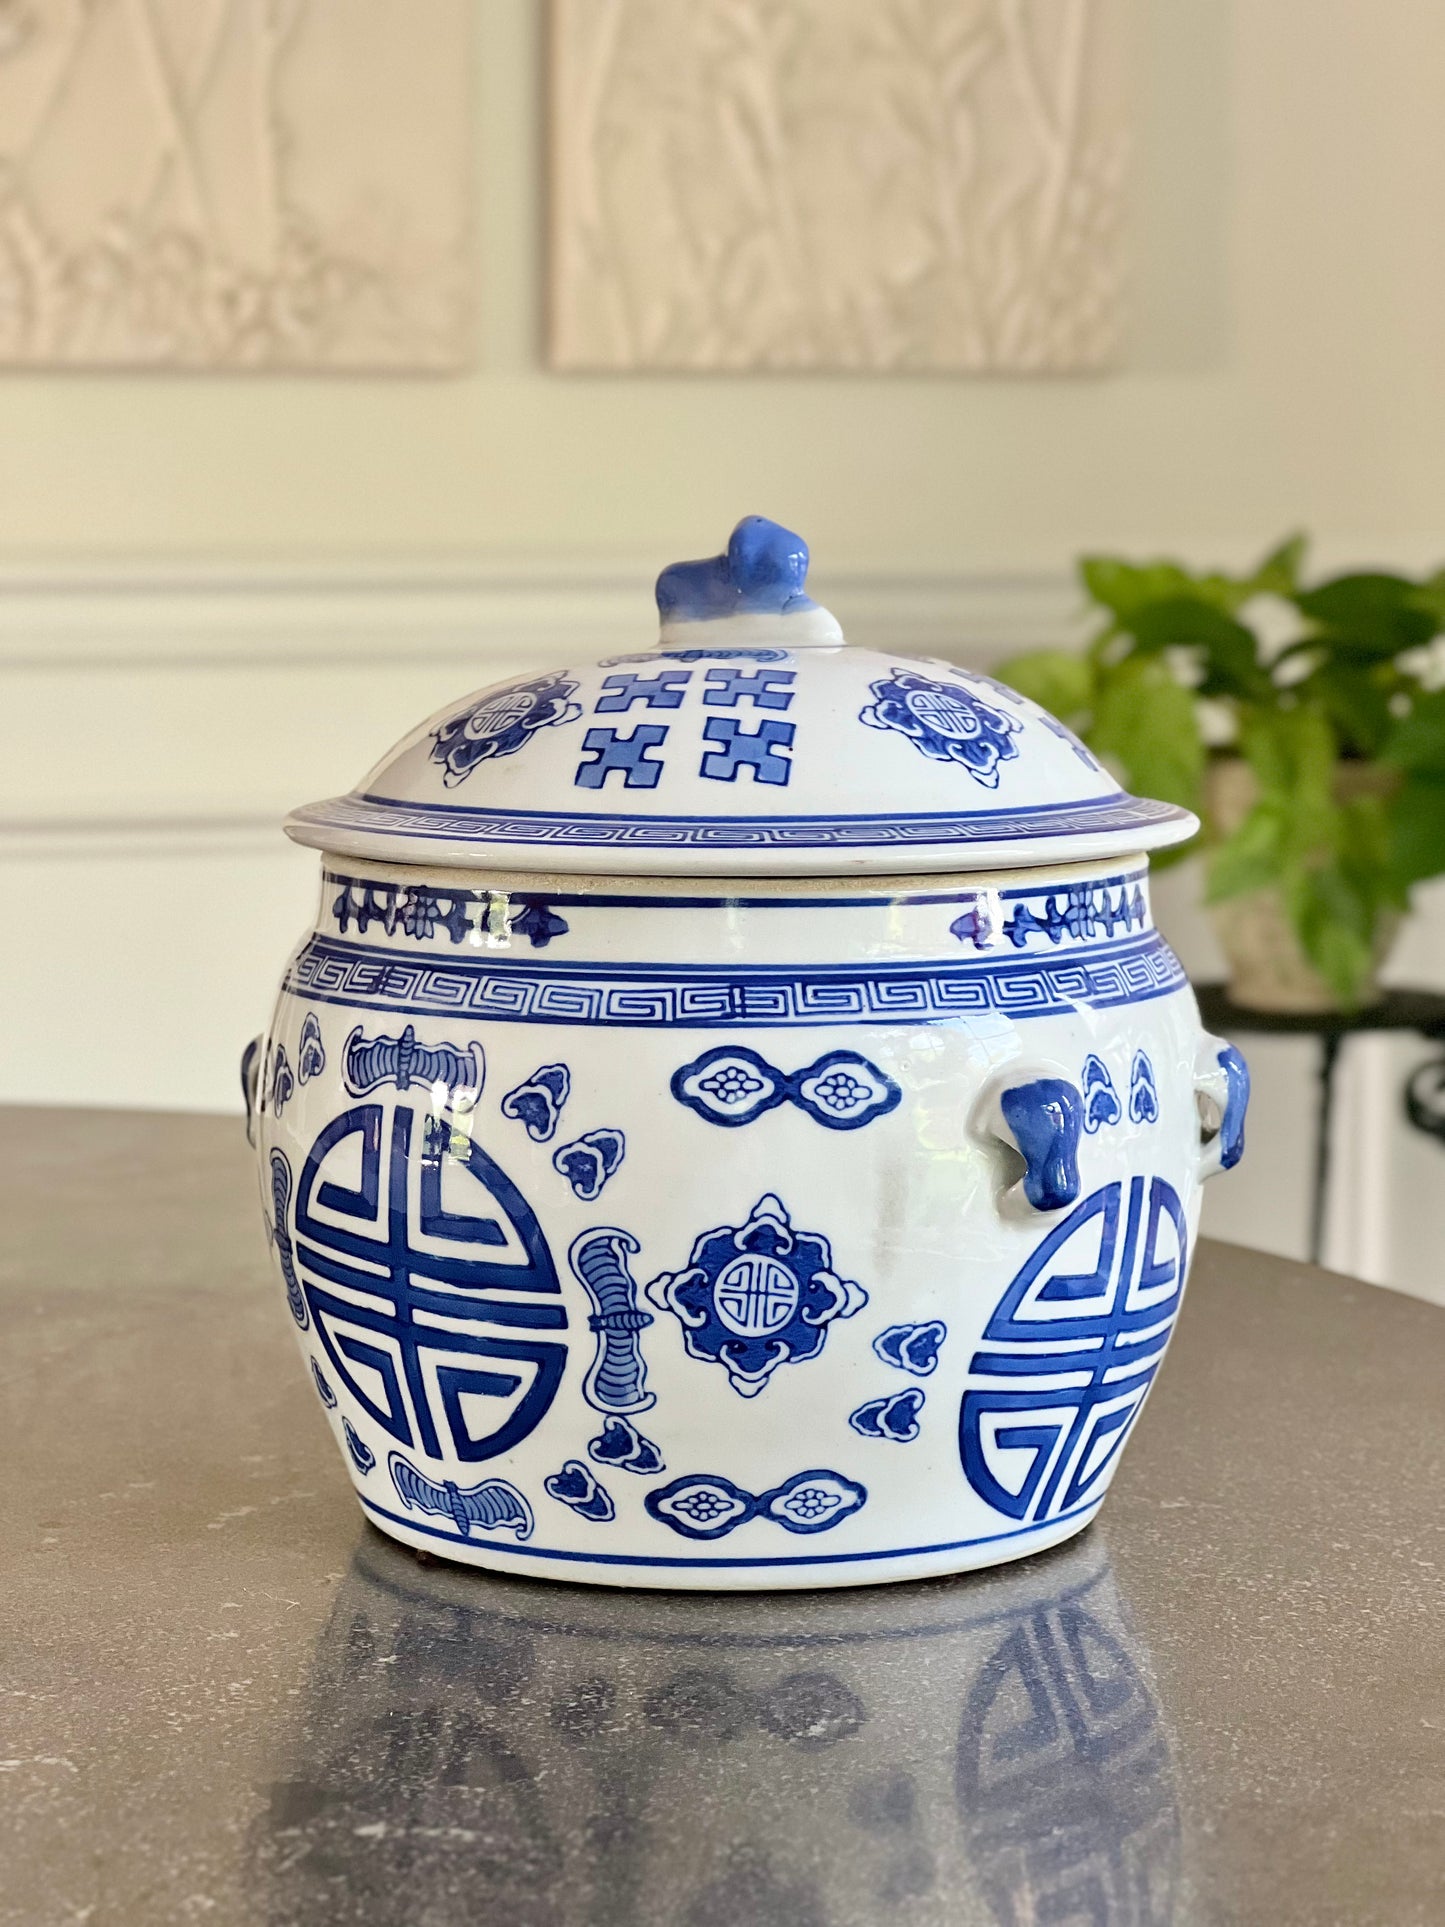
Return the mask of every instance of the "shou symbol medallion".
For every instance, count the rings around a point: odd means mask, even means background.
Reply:
[[[833,1272],[831,1246],[820,1234],[796,1231],[779,1198],[765,1194],[743,1226],[721,1226],[696,1239],[687,1269],[658,1276],[646,1288],[651,1303],[673,1312],[682,1326],[685,1347],[692,1357],[722,1363],[734,1390],[747,1399],[759,1394],[778,1365],[813,1359],[823,1348],[827,1327],[835,1318],[851,1316],[868,1302],[866,1290]]]
[[[474,1525],[483,1531],[505,1530],[513,1532],[518,1540],[526,1540],[534,1530],[530,1508],[519,1491],[505,1480],[490,1480],[465,1488],[450,1479],[438,1481],[421,1472],[399,1453],[391,1453],[388,1466],[396,1492],[406,1508],[447,1518],[462,1538],[469,1539]]]
[[[1187,1265],[1187,1236],[1181,1200],[1166,1179],[1137,1176],[1096,1189],[1044,1238],[1006,1290],[972,1360],[960,1416],[960,1449],[965,1476],[982,1498],[1008,1518],[1041,1523],[1099,1497],[1102,1482],[1143,1403],[1170,1337]]]
[[[474,1103],[484,1086],[485,1062],[481,1044],[473,1039],[463,1050],[446,1042],[431,1047],[417,1042],[414,1029],[409,1023],[398,1037],[379,1036],[368,1041],[360,1026],[353,1029],[345,1042],[344,1075],[348,1090],[359,1097],[388,1084],[404,1092],[413,1086],[434,1087],[439,1084],[449,1093],[448,1101],[454,1104],[465,1096]]]
[[[535,1215],[508,1176],[462,1129],[401,1104],[364,1103],[335,1118],[317,1136],[297,1182],[293,1234],[298,1289],[326,1353],[330,1377],[391,1438],[431,1459],[481,1461],[506,1451],[534,1429],[552,1403],[564,1369],[566,1316],[559,1281]]]
[[[649,1514],[685,1537],[706,1540],[719,1539],[753,1518],[765,1518],[796,1534],[811,1534],[829,1530],[862,1507],[867,1497],[866,1487],[836,1472],[822,1468],[798,1473],[776,1488],[754,1495],[719,1474],[689,1474],[647,1494],[644,1503]]]
[[[1018,747],[1014,739],[1021,729],[1020,721],[955,682],[945,682],[896,667],[890,677],[871,683],[874,702],[860,711],[860,720],[873,728],[896,731],[907,737],[922,754],[935,761],[959,763],[978,782],[992,789],[998,785],[1000,764],[1018,757]]]
[[[432,731],[431,760],[442,766],[444,784],[451,787],[463,781],[480,762],[516,754],[540,728],[570,723],[581,716],[581,707],[571,700],[578,683],[557,672],[487,692],[482,698]]]
[[[637,1284],[628,1267],[627,1258],[639,1250],[638,1242],[628,1233],[614,1228],[601,1228],[581,1234],[569,1248],[569,1264],[588,1294],[594,1308],[587,1322],[598,1338],[594,1361],[583,1382],[583,1395],[594,1408],[610,1413],[636,1413],[654,1405],[656,1395],[646,1390],[646,1367],[639,1334],[654,1322],[652,1314],[639,1308]]]
[[[747,1046],[717,1046],[676,1070],[669,1084],[674,1097],[709,1122],[722,1126],[744,1126],[787,1101],[828,1129],[857,1130],[895,1109],[901,1100],[901,1088],[868,1059],[851,1050],[832,1051],[798,1072],[784,1073]]]

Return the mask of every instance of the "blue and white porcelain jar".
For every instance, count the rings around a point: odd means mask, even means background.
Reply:
[[[290,960],[270,1031],[247,1055],[266,1221],[300,1346],[368,1517],[391,1536],[467,1564],[594,1583],[689,1588],[811,1587],[909,1578],[1012,1560],[1072,1536],[1094,1517],[1163,1356],[1181,1299],[1205,1177],[1240,1157],[1248,1077],[1237,1051],[1202,1033],[1191,989],[1151,919],[1146,852],[1192,833],[1187,811],[1130,797],[1060,723],[992,679],[947,663],[853,649],[804,591],[807,548],[776,525],[750,517],[720,557],[663,572],[659,647],[476,691],[408,736],[350,795],[298,810],[287,832],[324,853],[319,920]]]

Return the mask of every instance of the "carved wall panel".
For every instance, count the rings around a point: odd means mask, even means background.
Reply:
[[[467,249],[470,27],[468,0],[0,0],[0,365],[218,368],[449,368],[464,363],[469,351]]]
[[[1117,348],[1121,301],[1121,203],[1127,141],[1120,47],[1124,0],[686,0],[551,0],[552,215],[550,348],[553,366],[575,369],[1066,370],[1104,366]]]

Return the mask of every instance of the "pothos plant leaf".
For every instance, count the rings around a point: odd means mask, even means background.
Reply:
[[[1304,538],[1297,534],[1274,546],[1254,568],[1237,575],[1193,572],[1177,561],[1090,555],[1079,564],[1082,582],[1102,621],[1083,655],[1041,650],[1002,666],[1003,677],[1070,723],[1133,790],[1198,808],[1207,739],[1236,748],[1253,768],[1258,798],[1243,823],[1226,836],[1213,825],[1208,843],[1209,895],[1213,902],[1265,887],[1278,892],[1302,949],[1344,1004],[1356,999],[1368,978],[1385,918],[1405,903],[1410,883],[1445,871],[1445,692],[1428,688],[1425,646],[1445,629],[1445,568],[1416,581],[1397,573],[1357,571],[1303,586]],[[1265,596],[1293,605],[1301,631],[1282,646],[1265,642],[1249,616],[1250,605]],[[1341,765],[1382,775],[1367,794],[1338,780]]]

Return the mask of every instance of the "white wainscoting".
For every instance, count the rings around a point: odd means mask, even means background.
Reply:
[[[314,910],[316,859],[279,835],[278,820],[292,803],[346,788],[405,728],[470,688],[526,668],[647,646],[655,632],[648,567],[555,559],[338,569],[200,567],[0,569],[0,1004],[0,1101],[237,1110],[239,1048],[262,1026],[280,965]],[[1401,1078],[1423,1048],[1385,1040],[1354,1045],[1341,1079],[1329,1256],[1339,1267],[1445,1299],[1439,1264],[1445,1195],[1445,1151],[1399,1123]],[[1079,599],[1064,575],[892,578],[839,573],[816,585],[855,642],[985,664],[1004,654],[1077,636]],[[1257,1087],[1252,1156],[1229,1182],[1211,1186],[1207,1223],[1216,1234],[1294,1254],[1303,1252],[1313,1106],[1311,1046],[1291,1040],[1250,1043]],[[1196,976],[1219,967],[1187,867],[1161,880],[1161,921]],[[1396,974],[1441,982],[1445,907],[1412,926]]]

